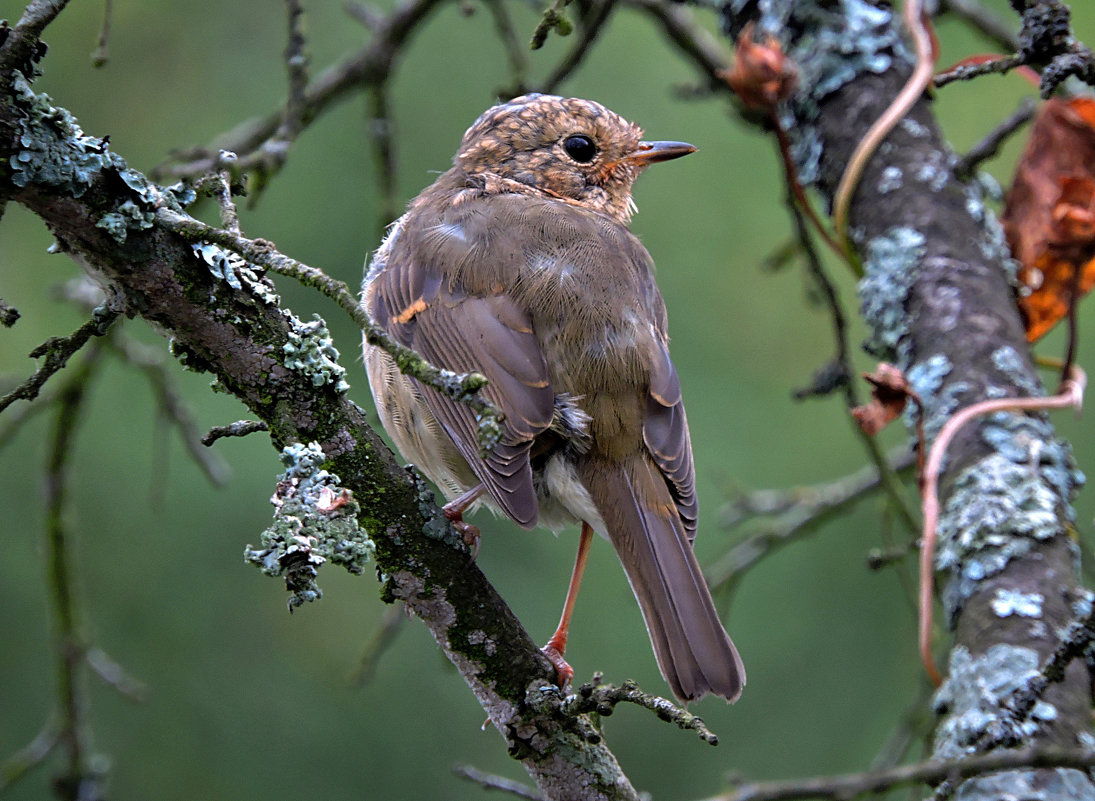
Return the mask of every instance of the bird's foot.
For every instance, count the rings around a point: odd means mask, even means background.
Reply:
[[[552,640],[541,649],[542,652],[555,669],[557,681],[556,682],[560,689],[565,691],[569,686],[574,675],[574,669],[564,660],[564,652]]]
[[[447,507],[443,507],[443,511],[455,530],[459,533],[465,544],[471,549],[473,560],[477,555],[481,537],[480,530],[475,526],[462,520],[462,510],[458,510],[450,511]]]

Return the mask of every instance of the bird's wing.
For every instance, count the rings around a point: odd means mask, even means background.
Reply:
[[[395,241],[379,255],[387,262],[373,265],[370,312],[376,322],[402,344],[416,351],[433,364],[458,372],[480,371],[490,382],[483,394],[504,413],[502,440],[485,459],[480,457],[475,416],[470,408],[423,386],[422,398],[495,501],[516,522],[526,528],[536,525],[539,510],[528,453],[533,439],[551,425],[555,396],[549,382],[547,365],[536,338],[529,313],[514,301],[500,282],[486,291],[470,292],[458,277],[472,260],[488,260],[495,268],[499,262],[524,257],[511,232],[489,237],[475,236],[465,228],[471,221],[456,222],[442,218],[432,226],[412,225],[397,233]]]
[[[678,376],[670,358],[665,336],[659,338],[660,347],[653,355],[649,393],[643,420],[643,435],[645,444],[668,483],[689,540],[694,540],[697,524],[698,506],[696,494],[694,464],[688,429]]]

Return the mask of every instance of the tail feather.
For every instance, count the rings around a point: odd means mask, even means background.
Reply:
[[[712,693],[734,702],[745,684],[744,668],[737,651],[721,623],[672,496],[659,470],[643,455],[623,464],[591,459],[579,468],[581,478],[602,516],[614,546],[641,609],[661,672],[677,698],[688,701]]]

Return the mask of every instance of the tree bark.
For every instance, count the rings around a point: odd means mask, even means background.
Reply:
[[[955,633],[946,680],[933,701],[941,717],[935,735],[934,758],[947,759],[1002,747],[1052,745],[1090,747],[1091,680],[1081,660],[1072,661],[1063,682],[1051,686],[1013,739],[997,736],[1014,728],[1006,705],[1035,677],[1059,642],[1060,632],[1086,610],[1090,595],[1080,586],[1070,501],[1082,478],[1044,414],[998,413],[965,426],[949,449],[940,485],[941,515],[936,569],[940,571],[946,620]],[[1016,305],[1013,269],[1001,229],[975,184],[958,181],[950,172],[956,158],[943,141],[926,95],[891,133],[870,160],[851,200],[849,231],[866,270],[858,288],[863,314],[871,329],[868,351],[897,363],[923,401],[923,418],[929,445],[951,413],[981,399],[1045,394],[1033,365]],[[799,173],[830,199],[856,145],[901,89],[914,67],[893,10],[850,0],[833,3],[772,2],[758,19],[733,0],[723,8],[727,30],[735,35],[749,19],[757,19],[759,31],[780,36],[801,74],[785,123],[792,136]],[[962,798],[998,798],[1001,791],[1045,793],[1044,797],[1093,797],[1095,786],[1084,772],[1066,769],[1013,770],[962,783]]]

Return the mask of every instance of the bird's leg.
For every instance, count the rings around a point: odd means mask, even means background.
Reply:
[[[564,659],[570,624],[579,588],[587,562],[594,529],[583,520],[578,550],[560,621],[555,632],[549,641],[541,650],[556,669],[558,686],[565,689],[573,677],[574,671]]]
[[[463,513],[487,490],[484,483],[480,483],[446,504],[442,508],[443,513],[453,526],[461,535],[466,545],[473,549],[473,555],[478,549],[480,534],[479,529],[474,525],[464,522],[462,518]]]

